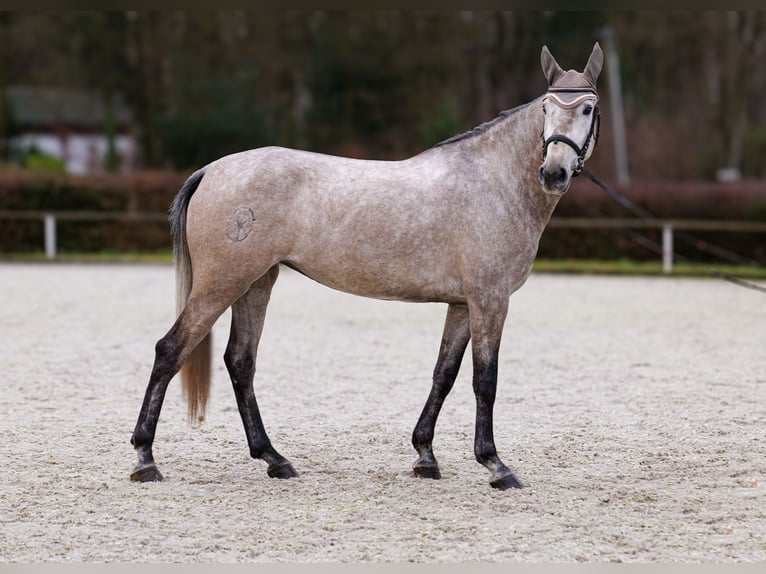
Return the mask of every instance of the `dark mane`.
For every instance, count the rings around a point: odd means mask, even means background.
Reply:
[[[502,122],[509,117],[519,111],[527,107],[531,102],[526,103],[511,109],[502,111],[497,117],[492,120],[483,123],[466,132],[453,136],[434,145],[433,147],[439,147],[474,137],[484,133],[496,125]]]

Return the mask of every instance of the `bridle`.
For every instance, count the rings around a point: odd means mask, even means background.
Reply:
[[[566,136],[559,134],[553,134],[547,139],[544,138],[544,132],[540,135],[543,141],[542,158],[544,162],[546,158],[548,146],[552,143],[557,142],[561,142],[571,147],[577,155],[577,164],[572,174],[573,177],[579,176],[583,169],[586,155],[590,145],[591,139],[593,139],[594,149],[598,142],[600,127],[600,112],[597,102],[593,109],[591,125],[587,136],[582,146],[578,146],[573,140]],[[555,95],[557,93],[579,93],[584,94],[582,98],[589,97],[590,92],[596,96],[596,91],[580,88],[556,88],[548,90],[548,93],[553,95],[552,100],[561,107],[573,107],[562,105],[560,101]]]

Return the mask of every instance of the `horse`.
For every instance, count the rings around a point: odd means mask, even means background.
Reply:
[[[434,428],[443,403],[452,388],[469,341],[473,360],[473,386],[476,402],[474,452],[476,460],[489,470],[491,487],[502,490],[526,486],[498,457],[493,432],[493,413],[497,384],[499,347],[510,297],[529,277],[542,234],[557,203],[593,151],[598,135],[598,94],[595,86],[604,58],[597,42],[583,72],[562,69],[544,45],[540,59],[549,89],[537,99],[501,113],[498,117],[404,160],[384,161],[353,159],[273,146],[227,155],[194,172],[182,186],[169,209],[176,277],[177,320],[155,346],[155,359],[131,442],[139,458],[129,478],[142,482],[163,480],[151,452],[166,387],[180,370],[190,420],[203,420],[210,386],[211,328],[220,315],[231,306],[231,328],[224,358],[246,434],[250,455],[267,463],[267,476],[284,479],[298,476],[292,464],[274,448],[263,425],[253,388],[257,351],[270,295],[282,264],[328,287],[356,295],[387,300],[447,303],[447,312],[430,392],[411,436],[418,457],[413,466],[414,477],[438,479],[442,476],[433,451]]]

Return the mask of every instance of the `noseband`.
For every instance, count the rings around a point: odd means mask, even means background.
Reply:
[[[542,158],[544,162],[546,158],[548,146],[552,143],[557,142],[561,142],[571,147],[577,155],[578,161],[572,175],[574,177],[578,176],[583,170],[585,159],[592,137],[594,141],[594,149],[598,141],[600,126],[600,113],[598,104],[595,104],[592,114],[592,119],[589,132],[581,148],[573,140],[566,136],[559,134],[553,134],[548,139],[544,139],[544,134],[540,134],[543,141]],[[556,92],[576,93],[582,93],[583,89],[573,89],[560,88],[547,91],[552,94],[554,102],[562,107],[573,107],[561,105],[560,101],[555,95]]]

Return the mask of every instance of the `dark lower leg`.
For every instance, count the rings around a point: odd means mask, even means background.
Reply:
[[[412,443],[419,456],[413,467],[414,473],[417,477],[437,479],[441,477],[437,462],[434,456],[432,443],[437,419],[446,397],[453,387],[470,336],[467,306],[451,305],[448,310],[438,359],[434,371],[431,391],[412,435]]]
[[[160,481],[164,479],[155,466],[152,450],[158,419],[168,384],[181,367],[178,361],[179,349],[176,326],[155,346],[155,360],[150,379],[136,425],[130,441],[137,453],[138,461],[131,475],[131,480],[143,482],[150,481]]]
[[[235,354],[232,333],[225,357],[225,361],[231,378],[239,410],[244,427],[250,453],[253,458],[264,460],[268,465],[267,473],[270,477],[287,478],[297,476],[296,472],[289,462],[273,448],[263,425],[252,384],[255,370],[253,356],[248,353],[239,356]]]
[[[154,364],[141,409],[131,440],[138,457],[138,462],[131,475],[131,480],[144,482],[162,480],[162,476],[155,466],[152,451],[157,425],[165,395],[169,382],[178,372],[188,356],[209,332],[214,322],[226,306],[219,302],[213,302],[203,297],[191,297],[170,331],[156,344]]]
[[[232,306],[232,320],[230,336],[224,358],[230,376],[252,458],[264,460],[268,465],[267,473],[270,477],[285,478],[296,477],[297,473],[289,462],[273,448],[263,424],[253,388],[256,356],[271,290],[278,274],[278,268],[275,267],[253,284],[248,292]]]
[[[497,350],[495,350],[486,362],[474,356],[474,379],[473,383],[477,405],[474,449],[476,460],[487,468],[491,472],[490,485],[502,490],[509,488],[522,488],[522,484],[514,474],[498,457],[493,434],[493,411],[496,393],[497,375]]]

